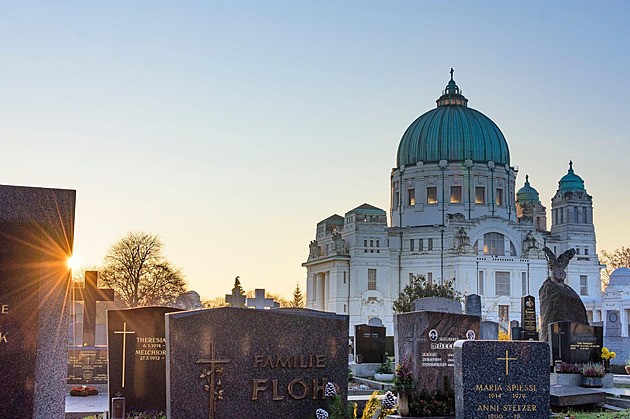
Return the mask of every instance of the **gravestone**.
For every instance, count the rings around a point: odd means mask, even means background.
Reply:
[[[263,309],[273,308],[277,308],[280,306],[279,303],[274,301],[273,298],[265,298],[265,289],[255,289],[255,298],[246,298],[246,306],[250,308]]]
[[[466,297],[465,310],[466,314],[471,315],[475,315],[481,318],[482,314],[481,297],[476,294],[471,294]]]
[[[394,322],[395,356],[397,365],[407,361],[416,380],[416,385],[419,390],[426,388],[430,391],[443,388],[443,377],[448,377],[452,387],[453,383],[453,343],[460,339],[477,339],[480,332],[480,319],[476,316],[461,314],[442,313],[426,311],[418,311],[414,312],[394,314]]]
[[[119,394],[126,399],[127,408],[131,407],[139,411],[166,411],[166,359],[165,314],[183,310],[167,307],[143,307],[127,309],[107,311],[107,326],[109,378],[108,387],[110,398]]]
[[[302,418],[313,417],[317,408],[325,408],[324,389],[328,381],[335,383],[344,401],[347,393],[348,357],[348,316],[303,309],[283,308],[268,310],[255,310],[233,307],[223,307],[212,309],[166,314],[167,362],[167,415],[172,418]]]
[[[601,362],[601,349],[603,345],[603,328],[600,326],[591,326],[579,323],[565,322],[557,322],[549,324],[549,337],[552,350],[552,363],[558,360],[569,363]]]
[[[75,298],[76,301],[83,301],[83,346],[94,347],[95,343],[96,319],[96,309],[98,301],[114,301],[114,289],[108,289],[98,288],[97,283],[98,271],[86,271],[84,284],[81,286],[74,282],[74,287],[78,290],[78,294]]]
[[[2,379],[0,390],[0,418],[59,418],[64,416],[66,385],[69,305],[66,300],[71,276],[67,261],[72,254],[74,231],[75,191],[69,190],[7,186],[0,186],[0,345],[2,356],[0,364],[0,375]]]
[[[481,321],[481,340],[498,340],[499,334],[499,323],[491,321]]]
[[[107,348],[89,347],[87,348],[71,348],[68,352],[68,369],[67,384],[76,385],[107,385]]]
[[[447,313],[460,314],[462,313],[461,302],[449,298],[441,297],[427,297],[415,300],[414,305],[415,311],[427,311]]]
[[[357,358],[360,354],[362,363],[382,363],[386,350],[386,340],[385,335],[386,331],[386,327],[382,326],[372,326],[363,324],[365,325],[355,325],[355,346]]]
[[[509,418],[548,419],[550,410],[550,376],[548,364],[549,354],[549,345],[545,342],[491,341],[457,341],[454,346],[455,368],[455,409],[457,418]]]
[[[513,320],[509,322],[509,327],[510,339],[513,340],[520,340],[520,336],[521,328],[519,327],[519,323],[517,320]]]
[[[621,336],[621,328],[622,328],[620,316],[620,310],[607,310],[606,313],[605,332],[605,336],[616,337]]]
[[[537,321],[535,303],[535,297],[529,295],[521,297],[521,335],[520,339],[525,340],[539,340],[539,336],[537,330]]]

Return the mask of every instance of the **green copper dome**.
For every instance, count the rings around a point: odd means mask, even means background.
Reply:
[[[528,175],[526,175],[526,180],[524,186],[517,191],[516,196],[516,202],[521,203],[540,203],[539,194],[536,189],[531,186],[528,179]]]
[[[584,182],[581,177],[575,174],[572,165],[574,164],[570,160],[568,173],[560,179],[559,184],[559,189],[561,192],[576,191],[585,191]]]
[[[509,150],[506,140],[497,125],[482,113],[467,106],[468,101],[463,95],[453,79],[453,72],[451,68],[451,78],[442,95],[437,101],[437,108],[429,111],[417,118],[407,129],[400,142],[397,155],[397,167],[415,164],[420,161],[425,162],[437,162],[444,160],[455,162],[463,162],[467,160],[486,163],[492,161],[500,165],[510,164]]]

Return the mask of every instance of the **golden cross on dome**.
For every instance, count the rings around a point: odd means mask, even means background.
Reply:
[[[497,358],[497,360],[505,360],[505,366],[506,370],[505,376],[509,375],[508,362],[511,360],[515,360],[518,358],[509,358],[508,355],[508,350],[506,350],[505,353],[505,358]]]

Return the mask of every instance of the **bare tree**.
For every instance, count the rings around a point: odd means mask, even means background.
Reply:
[[[616,269],[620,267],[630,267],[630,247],[625,247],[623,246],[611,252],[604,250],[601,251],[601,258],[600,262],[606,267],[601,272],[602,291],[605,290],[609,282],[610,274]]]
[[[181,270],[173,266],[163,255],[163,244],[157,235],[143,232],[131,232],[112,245],[105,257],[103,268],[98,274],[103,283],[114,289],[128,307],[155,305],[167,305],[172,304],[177,296],[186,291],[186,284]]]
[[[205,300],[202,300],[202,305],[203,303],[204,308],[213,308],[222,307],[227,305],[225,299],[225,297],[220,296]]]

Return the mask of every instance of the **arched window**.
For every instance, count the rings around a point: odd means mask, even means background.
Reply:
[[[505,243],[506,237],[500,233],[493,232],[484,234],[484,238],[483,239],[484,243],[483,252],[486,255],[502,256],[506,256],[506,248]],[[513,243],[508,239],[510,245],[509,248],[509,256],[516,256],[516,249]],[[475,249],[479,248],[478,247],[478,243],[475,243]]]

